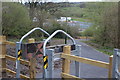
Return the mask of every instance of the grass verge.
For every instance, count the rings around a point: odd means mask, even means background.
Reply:
[[[83,42],[91,46],[97,50],[110,56],[113,55],[113,49],[115,49],[110,47],[104,46],[102,46],[92,41],[80,41]]]

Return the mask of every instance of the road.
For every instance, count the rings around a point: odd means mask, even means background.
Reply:
[[[108,70],[106,69],[94,66],[82,63],[80,65],[80,77],[83,78],[107,78],[108,76]],[[109,56],[98,51],[84,43],[80,42],[80,40],[76,40],[76,43],[82,46],[81,49],[81,57],[90,58],[91,59],[98,60],[106,62],[109,62]],[[54,76],[53,74],[54,78],[60,78],[61,69],[55,69],[54,72]],[[71,67],[71,74],[74,75],[75,71],[74,61],[73,63],[72,61],[71,65],[70,69]],[[39,74],[37,74],[37,77],[41,75]],[[71,43],[70,40],[69,43]]]

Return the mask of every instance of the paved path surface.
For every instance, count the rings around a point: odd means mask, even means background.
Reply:
[[[108,70],[106,69],[94,66],[82,63],[80,65],[80,77],[83,78],[107,78],[108,76]],[[80,40],[76,40],[77,44],[82,45],[81,50],[81,56],[86,58],[95,59],[93,60],[98,60],[106,62],[109,62],[109,56],[100,52],[97,51],[93,48],[84,43],[80,42]],[[60,75],[61,69],[55,69],[54,72],[54,78],[60,78]],[[72,61],[71,66],[71,74],[73,74],[74,76],[75,70],[74,61],[73,63]],[[37,74],[38,79],[40,76],[40,74]]]
[[[80,68],[81,66],[80,71],[81,69],[80,73],[81,71],[80,76],[82,78],[107,78],[108,76],[108,70],[103,68],[98,67],[86,64],[81,63],[81,64]],[[97,51],[93,48],[84,43],[80,42],[80,40],[76,40],[77,44],[78,44],[82,45],[81,50],[81,56],[84,57],[96,60],[104,61],[105,62],[109,62],[109,56],[100,52]]]

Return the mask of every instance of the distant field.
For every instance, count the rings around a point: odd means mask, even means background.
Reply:
[[[96,11],[95,13],[96,9],[91,9],[87,7],[86,8],[74,7],[64,7],[66,8],[61,8],[62,13],[65,13],[62,15],[65,15],[69,17],[72,17],[73,19],[73,20],[85,22],[89,22],[90,21],[91,22],[95,19],[99,17],[99,15]]]
[[[90,22],[90,20],[81,18],[77,18],[73,17],[72,19],[75,21],[86,22]]]

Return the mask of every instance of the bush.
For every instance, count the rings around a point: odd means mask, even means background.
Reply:
[[[94,28],[92,27],[90,27],[86,29],[82,34],[84,36],[93,36],[94,32]]]
[[[32,28],[30,26],[31,22],[28,12],[27,8],[22,5],[23,4],[17,3],[7,2],[3,2],[2,8],[3,6],[2,17],[2,27],[3,27],[2,31],[3,35],[10,36],[20,37],[30,30]]]
[[[51,23],[53,24],[49,25],[45,25],[44,28],[47,32],[51,34],[57,30],[62,30],[66,32],[72,36],[74,37],[80,34],[79,33],[79,32],[77,27],[71,27],[65,23],[60,23],[53,20]],[[54,37],[59,38],[64,38],[66,36],[63,34],[59,33]]]

